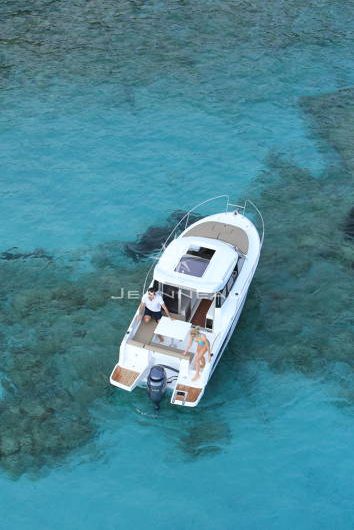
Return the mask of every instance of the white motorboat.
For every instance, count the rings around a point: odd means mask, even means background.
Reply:
[[[145,386],[157,407],[166,389],[172,404],[193,407],[198,404],[238,322],[250,284],[257,268],[264,237],[264,223],[261,213],[249,199],[242,205],[230,204],[228,196],[222,195],[203,202],[194,207],[178,222],[159,252],[146,277],[143,292],[150,286],[157,288],[172,316],[172,320],[163,315],[158,324],[153,320],[147,323],[140,319],[138,308],[120,345],[119,359],[110,376],[110,384],[130,392],[138,386]],[[197,325],[209,341],[212,356],[197,379],[193,360],[197,345],[193,344],[188,354],[184,354],[188,343],[191,329]],[[222,199],[227,203],[222,212],[206,216],[190,224],[191,213],[207,207]],[[255,227],[259,223],[260,231]]]

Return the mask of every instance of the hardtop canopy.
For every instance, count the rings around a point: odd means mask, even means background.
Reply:
[[[154,279],[162,283],[188,289],[192,289],[200,292],[211,293],[215,293],[221,290],[229,278],[237,262],[238,254],[236,250],[229,244],[219,240],[203,237],[189,236],[191,237],[180,237],[172,241],[165,250],[161,256],[154,270]],[[185,256],[191,256],[190,260],[191,264],[194,256],[196,261],[203,259],[197,256],[199,248],[210,250],[214,252],[210,260],[207,260],[206,266],[201,268],[197,265],[196,269],[202,270],[202,275],[185,272],[179,272],[175,269],[189,270],[180,266],[185,260]]]

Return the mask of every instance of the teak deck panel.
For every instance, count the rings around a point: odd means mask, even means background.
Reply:
[[[138,343],[145,345],[151,344],[157,324],[155,320],[152,319],[148,322],[141,322],[138,327],[132,339]],[[172,313],[173,318],[179,320],[183,320],[183,317]]]
[[[133,338],[134,340],[143,344],[149,344],[152,340],[157,323],[156,324],[155,320],[152,319],[148,322],[142,322],[140,323],[136,332]]]
[[[168,346],[161,343],[160,344],[154,343],[155,344],[145,345],[145,349],[159,353],[176,357],[182,359],[187,359],[190,361],[192,356],[190,353],[185,355],[183,355],[183,350]]]
[[[174,401],[183,401],[191,403],[196,402],[202,390],[201,388],[197,388],[184,385],[180,384],[178,384],[176,388],[175,394]],[[186,400],[184,395],[178,396],[177,395],[178,390],[179,391],[183,391],[187,392]]]
[[[132,386],[139,375],[139,372],[138,372],[131,370],[118,366],[114,371],[112,375],[112,379],[117,382],[128,387]]]
[[[202,299],[199,304],[193,317],[191,321],[192,323],[193,324],[204,328],[205,326],[206,316],[211,305],[213,301],[214,300]]]
[[[190,228],[182,237],[198,236],[221,240],[234,246],[241,250],[242,254],[247,254],[249,246],[249,242],[248,237],[245,231],[239,227],[215,221],[206,221]]]

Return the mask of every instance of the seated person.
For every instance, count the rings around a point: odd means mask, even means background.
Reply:
[[[157,292],[156,288],[150,287],[147,292],[143,295],[139,309],[139,319],[143,319],[144,322],[149,322],[152,318],[158,323],[162,316],[161,308],[163,308],[168,317],[172,318],[170,313],[163,300],[161,294]],[[160,342],[163,342],[163,336],[158,335]]]

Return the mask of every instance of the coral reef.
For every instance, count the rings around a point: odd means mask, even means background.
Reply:
[[[351,239],[354,238],[354,206],[350,211],[345,220],[343,228],[344,232],[347,237]]]
[[[122,304],[113,305],[110,296],[117,293],[121,287],[137,289],[145,275],[147,265],[141,260],[158,247],[182,213],[176,211],[163,227],[153,227],[124,249],[137,262],[133,267],[125,263],[121,242],[101,244],[91,252],[91,270],[78,272],[80,256],[64,259],[39,251],[27,252],[12,248],[0,256],[1,283],[0,288],[1,397],[0,406],[0,465],[14,477],[62,462],[68,454],[96,437],[98,429],[92,410],[96,400],[119,400],[122,407],[130,400],[109,387],[108,379],[115,351],[138,301],[126,299]],[[301,101],[305,116],[311,120],[314,133],[338,154],[340,162],[330,165],[320,178],[315,178],[306,170],[275,154],[269,157],[268,170],[258,177],[262,190],[257,201],[266,221],[266,237],[261,261],[239,326],[211,383],[215,389],[236,399],[230,372],[237,378],[237,366],[245,360],[256,359],[264,361],[275,371],[295,369],[307,374],[334,378],[338,384],[338,395],[342,404],[353,405],[354,391],[351,367],[353,363],[352,290],[352,268],[354,253],[352,237],[353,201],[353,129],[354,117],[350,90]],[[167,413],[163,428],[170,427],[171,436],[176,441],[176,433],[185,433],[177,445],[187,456],[198,457],[220,450],[229,440],[230,434],[227,422],[215,417],[204,401],[198,409],[198,416],[174,410]],[[178,430],[173,427],[177,413]]]
[[[353,91],[341,91],[319,98],[307,98],[301,103],[315,134],[320,136],[320,148],[332,149],[339,155],[336,165],[330,166],[319,179],[314,177],[305,169],[300,168],[281,157],[273,155],[268,160],[269,170],[259,177],[264,184],[258,202],[266,221],[266,237],[262,257],[239,330],[233,342],[242,359],[251,358],[265,359],[275,369],[297,369],[305,373],[321,373],[330,377],[336,363],[353,364],[352,349],[353,340],[352,311],[352,265],[354,261],[354,250],[352,242],[347,236],[351,233],[346,212],[351,211],[353,200],[353,135],[354,113],[352,103]],[[340,392],[349,405],[354,403],[354,392],[353,381],[347,377],[340,382]],[[344,231],[342,225],[347,218]]]
[[[31,252],[21,252],[18,247],[14,247],[0,253],[0,259],[5,260],[11,260],[22,259],[35,258],[46,259],[50,261],[54,258],[46,253],[43,249],[36,249]]]
[[[107,0],[87,3],[79,0],[73,5],[60,4],[55,8],[44,2],[30,5],[22,0],[5,6],[3,16],[3,42],[7,51],[1,67],[4,71],[3,84],[21,75],[21,81],[28,83],[30,79],[63,78],[89,80],[120,77],[120,83],[114,83],[117,98],[125,97],[128,105],[134,104],[134,88],[140,84],[149,84],[164,75],[172,75],[183,80],[188,91],[188,86],[198,84],[205,90],[203,65],[205,50],[209,50],[208,57],[235,53],[242,59],[246,52],[255,58],[267,52],[273,55],[300,44],[311,46],[326,46],[328,42],[335,43],[351,42],[351,27],[345,22],[351,18],[350,4],[343,4],[340,10],[334,8],[328,0],[321,3],[290,0],[284,5],[274,1],[264,2],[260,0],[238,3],[228,0],[217,6],[213,3],[181,1],[163,2],[158,6],[152,3],[129,0],[117,4]],[[218,38],[217,28],[223,28],[223,39]],[[104,51],[110,49],[109,58]],[[25,40],[19,35],[27,35]]]
[[[41,259],[27,259],[27,252],[22,259],[0,261],[2,281],[0,289],[1,363],[1,383],[3,394],[0,404],[0,465],[14,476],[27,472],[35,472],[44,466],[55,465],[73,450],[93,439],[98,429],[90,413],[90,408],[97,399],[109,396],[111,391],[108,379],[115,351],[126,323],[125,310],[133,312],[134,301],[126,300],[122,304],[113,306],[109,296],[119,289],[123,277],[127,288],[136,288],[135,275],[124,269],[106,269],[76,276],[74,266],[63,265],[60,259],[47,261],[45,253]]]
[[[179,449],[191,460],[217,453],[224,450],[225,445],[231,440],[231,432],[228,422],[221,419],[219,415],[215,419],[215,410],[205,409],[199,413],[198,417],[194,417],[190,425],[181,434],[175,433],[179,442]]]

